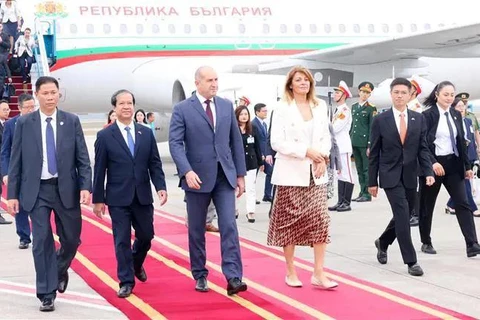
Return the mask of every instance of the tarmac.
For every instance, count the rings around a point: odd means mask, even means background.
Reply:
[[[377,262],[374,241],[383,231],[392,215],[390,207],[383,191],[372,202],[352,204],[352,211],[343,213],[335,212],[331,213],[331,243],[327,248],[326,267],[363,280],[368,281],[425,301],[480,319],[480,257],[467,258],[465,244],[455,216],[444,214],[444,208],[449,196],[443,187],[437,201],[432,231],[433,243],[438,252],[437,256],[421,253],[418,227],[412,227],[413,242],[417,250],[418,261],[426,273],[423,277],[408,276],[407,267],[403,264],[398,246],[396,242],[390,247],[388,264],[382,266]],[[56,301],[56,311],[52,313],[38,312],[39,302],[35,295],[35,275],[31,247],[26,250],[18,250],[18,238],[15,232],[15,225],[10,225],[0,225],[1,260],[0,267],[0,319],[127,319],[124,315],[91,289],[80,277],[70,270],[70,279],[67,294],[59,295]],[[183,200],[183,192],[177,187],[179,178],[174,175],[176,171],[168,152],[167,143],[159,143],[159,149],[164,163],[169,199],[165,206],[160,207],[156,198],[155,207],[180,217],[185,216],[185,206]],[[244,209],[244,198],[239,201],[240,216],[237,222],[240,236],[258,243],[266,244],[269,203],[263,202],[257,206],[256,220],[254,224],[246,222]],[[313,252],[310,248],[300,247],[296,250],[296,256],[313,262]],[[94,129],[86,129],[86,139],[93,164]],[[259,174],[257,185],[257,199],[263,199],[264,174]],[[13,220],[11,216],[5,214],[6,219]],[[478,226],[480,219],[475,219]],[[354,195],[359,192],[356,188]]]

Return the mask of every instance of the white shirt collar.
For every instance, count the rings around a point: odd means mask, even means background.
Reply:
[[[39,109],[39,111],[40,117],[42,122],[45,122],[48,117],[51,117],[54,122],[56,121],[57,115],[57,108],[55,108],[55,110],[53,114],[49,116],[45,114]]]
[[[444,115],[446,111],[447,112],[450,113],[449,110],[450,112],[450,107],[446,110],[445,110],[441,107],[437,104],[439,103],[436,104],[440,115]]]
[[[131,128],[131,132],[134,132],[135,129],[133,120],[131,120],[130,124],[126,125],[122,123],[119,121],[115,121],[115,122],[119,128],[122,133],[125,132],[125,129],[127,126]]]
[[[405,119],[406,119],[407,113],[407,108],[402,112],[401,112],[394,107],[392,105],[392,110],[394,114],[394,115],[397,119],[397,116],[399,119],[400,115],[400,114],[404,114],[405,115]]]
[[[204,97],[197,92],[199,91],[196,91],[196,95],[202,105],[204,104],[207,99],[207,98]],[[210,99],[208,99],[212,101],[210,102],[214,102],[213,97]]]

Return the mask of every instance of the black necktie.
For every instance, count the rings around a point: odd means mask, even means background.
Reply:
[[[450,135],[450,138],[454,152],[454,153],[458,158],[459,154],[456,144],[456,141],[454,135],[453,129],[451,124],[449,120],[448,113],[449,112],[445,112],[444,114],[446,117],[447,122]]]

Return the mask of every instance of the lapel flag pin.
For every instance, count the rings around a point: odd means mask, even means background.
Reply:
[[[455,120],[458,120],[456,119],[458,118],[454,117]]]
[[[65,122],[60,122],[61,127],[64,123]]]
[[[141,135],[142,134],[141,131],[137,131],[139,132],[137,133]]]
[[[411,118],[412,121],[416,120],[414,119],[416,118]]]

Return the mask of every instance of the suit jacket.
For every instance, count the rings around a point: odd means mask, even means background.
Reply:
[[[471,163],[478,159],[476,143],[475,138],[475,131],[473,125],[473,123],[471,119],[465,117],[463,119],[465,126],[466,131],[465,134],[465,138],[469,140],[467,143],[467,152],[468,158],[470,162]]]
[[[18,118],[15,126],[8,172],[9,181],[8,186],[8,199],[19,199],[22,206],[26,211],[31,211],[37,201],[40,185],[43,160],[41,122],[40,113],[37,111]],[[64,206],[69,209],[79,206],[79,190],[86,190],[91,191],[92,181],[92,174],[89,156],[79,118],[75,115],[61,110],[57,110],[56,129],[56,151],[58,178],[58,187],[60,191],[60,198]]]
[[[418,163],[427,176],[433,176],[433,171],[426,139],[426,134],[427,130],[425,120],[422,114],[409,110],[407,112],[407,120],[408,122],[405,143],[402,145],[392,109],[389,110],[378,115],[374,118],[370,135],[371,142],[369,160],[369,187],[378,186],[377,178],[379,177],[380,187],[385,189],[397,186],[402,179],[405,188],[414,189],[417,185],[417,169]]]
[[[237,177],[246,175],[245,154],[241,135],[231,102],[219,97],[213,97],[216,110],[216,125],[214,129],[202,105],[195,94],[174,106],[170,124],[169,137],[169,146],[172,157],[178,169],[178,173],[181,180],[180,185],[185,191],[208,193],[212,191],[216,182],[219,163],[220,164],[232,188],[236,188]],[[200,190],[190,189],[185,180],[185,174],[192,170],[197,174],[202,182]]]
[[[463,176],[465,175],[465,171],[471,169],[471,165],[467,153],[467,148],[463,126],[461,113],[453,108],[449,108],[452,118],[457,130],[456,143],[457,148],[459,153],[459,157],[464,165],[458,168],[458,173]],[[432,164],[437,162],[435,151],[435,146],[434,142],[436,138],[436,134],[440,115],[437,106],[433,106],[423,111],[423,114],[426,120],[427,128],[427,142],[430,152],[430,159]]]
[[[12,142],[16,123],[20,115],[18,115],[12,118],[5,122],[4,126],[1,149],[1,177],[8,175],[8,170],[10,161]]]
[[[148,205],[153,203],[150,179],[157,190],[166,190],[165,178],[160,157],[155,139],[148,127],[132,122],[134,126],[135,142],[133,157],[116,122],[98,132],[95,144],[95,156],[93,194],[93,203],[105,203],[109,206],[127,206],[131,205],[135,195],[141,205]],[[107,177],[106,188],[105,187],[105,176]]]
[[[259,134],[253,128],[253,135],[246,134],[242,134],[242,139],[244,147],[245,152],[246,170],[253,170],[258,168],[263,165],[262,155],[261,155]]]
[[[276,153],[277,152],[273,150],[271,144],[271,134],[272,120],[274,112],[273,110],[270,115],[270,121],[267,134],[266,152],[265,156],[271,155],[271,156],[275,157]]]
[[[264,126],[261,122],[256,116],[251,122],[254,129],[257,133],[259,140],[260,144],[261,156],[266,156],[267,154],[267,137],[268,133]]]
[[[331,145],[331,138],[329,130],[329,120],[327,114],[327,108],[325,102],[321,101],[315,108],[312,104],[313,124],[313,137],[307,136],[304,132],[303,127],[305,123],[296,105],[295,101],[292,101],[292,105],[282,101],[275,111],[272,122],[271,139],[272,148],[277,151],[275,163],[272,176],[272,184],[284,186],[309,186],[312,174],[311,160],[306,157],[307,149],[310,147],[315,149],[324,155],[329,156]],[[314,180],[316,185],[327,183],[328,179],[326,173],[323,177]],[[312,144],[309,143],[312,137]]]

